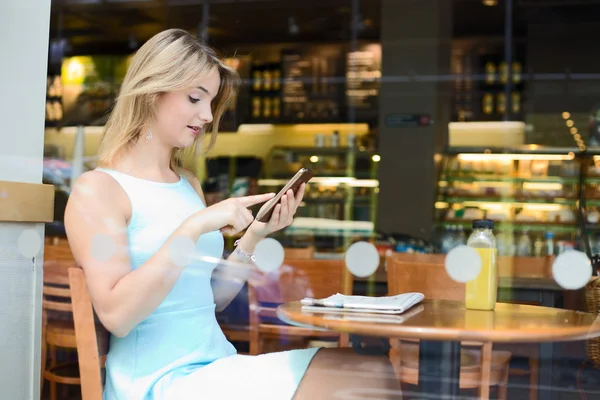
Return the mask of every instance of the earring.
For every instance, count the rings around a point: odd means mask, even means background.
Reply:
[[[150,129],[146,135],[146,143],[147,143],[151,140],[152,136],[152,133]]]

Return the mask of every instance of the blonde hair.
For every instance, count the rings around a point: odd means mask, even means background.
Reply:
[[[205,126],[204,132],[211,132],[206,152],[214,146],[220,121],[229,103],[234,97],[240,84],[240,78],[235,71],[220,60],[214,50],[204,44],[195,35],[180,29],[168,29],[152,37],[134,55],[123,82],[117,100],[105,126],[99,149],[99,165],[110,166],[131,146],[135,144],[142,134],[142,129],[154,118],[156,101],[162,93],[186,89],[193,86],[203,76],[215,68],[220,72],[220,88],[212,103],[213,122]],[[177,170],[181,162],[180,149],[174,149],[171,158],[171,167]],[[194,152],[198,141],[203,139],[205,135],[199,135],[189,150]]]

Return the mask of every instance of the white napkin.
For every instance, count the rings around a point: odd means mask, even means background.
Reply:
[[[345,311],[369,313],[399,314],[403,313],[424,299],[424,294],[416,292],[412,292],[393,296],[374,297],[366,296],[351,296],[340,294],[336,294],[323,299],[304,298],[301,302],[303,310],[319,312],[336,312]]]

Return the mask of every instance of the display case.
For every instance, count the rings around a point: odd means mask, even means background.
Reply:
[[[586,158],[582,160],[582,187],[581,204],[584,211],[585,225],[588,236],[588,241],[592,254],[600,254],[600,154],[600,149],[596,149],[596,151],[589,154]]]
[[[350,242],[360,238],[369,238],[373,236],[379,183],[377,179],[379,156],[373,152],[357,148],[337,147],[275,147],[271,151],[265,161],[264,177],[257,182],[262,191],[279,191],[294,174],[302,167],[310,168],[315,172],[315,176],[307,187],[303,201],[298,210],[293,224],[282,232],[282,240],[287,242],[310,241],[315,247],[331,250],[346,246]]]
[[[441,251],[446,252],[455,246],[466,242],[473,219],[486,218],[496,221],[496,233],[499,255],[540,256],[555,255],[567,249],[579,247],[579,220],[577,208],[581,194],[585,157],[568,148],[544,148],[537,146],[529,146],[525,148],[494,150],[450,149],[442,160],[437,188],[436,214],[437,238]],[[588,178],[586,182],[595,179],[600,183],[600,178]]]

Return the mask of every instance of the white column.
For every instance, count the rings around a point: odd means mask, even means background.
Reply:
[[[41,183],[44,133],[46,82],[49,35],[50,5],[51,0],[0,0],[0,181]],[[39,399],[41,324],[41,299],[43,246],[35,257],[25,257],[19,250],[18,242],[23,232],[35,232],[43,244],[44,223],[5,221],[0,223],[0,397],[4,399]],[[0,204],[7,204],[15,194],[12,190],[2,190],[0,194]]]

